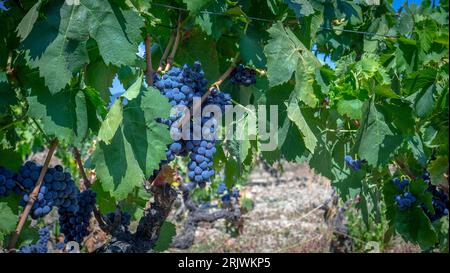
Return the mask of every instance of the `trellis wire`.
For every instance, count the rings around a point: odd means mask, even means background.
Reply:
[[[396,36],[371,32],[360,31],[354,30],[345,29],[341,29],[326,27],[319,27],[319,29],[333,31],[337,31],[357,34],[366,35],[378,36],[388,38],[399,38]],[[234,17],[240,17],[240,15],[219,12],[215,12],[203,10],[198,12],[202,14],[203,14],[223,16]],[[160,3],[152,3],[152,5],[153,5],[170,9],[182,11],[189,11],[187,8],[174,6],[166,4]],[[264,18],[254,17],[245,15],[245,17],[251,20],[258,21],[273,23],[277,21],[275,20]],[[294,19],[293,17],[290,18]]]

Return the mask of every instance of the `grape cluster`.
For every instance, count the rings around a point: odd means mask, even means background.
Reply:
[[[182,68],[173,67],[165,74],[162,77],[158,78],[154,85],[165,96],[169,99],[169,102],[173,107],[178,106],[184,106],[188,107],[192,102],[193,96],[201,96],[206,88],[207,82],[204,77],[204,72],[201,68],[200,62],[195,62],[192,68],[185,64]],[[166,162],[162,162],[163,164],[174,160],[175,156],[186,156],[187,152],[185,148],[185,141],[181,139],[181,129],[176,126],[172,126],[175,122],[183,117],[183,112],[180,110],[176,110],[176,113],[170,115],[169,119],[164,119],[160,118],[156,120],[169,126],[171,135],[175,139],[179,139],[170,144],[166,152],[167,160]]]
[[[409,185],[410,182],[409,179],[405,178],[401,179],[397,177],[392,180],[393,184],[397,186],[399,190],[403,191],[406,186]]]
[[[218,194],[221,195],[221,199],[223,203],[227,203],[231,202],[231,198],[239,199],[240,195],[240,190],[235,187],[233,187],[231,191],[229,190],[225,184],[224,182],[220,183],[218,188],[217,191]]]
[[[10,192],[14,191],[16,184],[13,178],[14,174],[9,170],[3,167],[0,167],[0,197],[4,197],[8,195],[9,195]]]
[[[78,210],[77,198],[76,198],[79,191],[71,177],[70,173],[64,171],[62,165],[58,165],[53,168],[49,168],[46,173],[38,195],[32,207],[30,215],[33,219],[37,219],[46,215],[51,211],[54,206],[63,208],[68,211],[75,212]],[[19,185],[14,190],[23,196],[20,202],[21,206],[25,207],[30,197],[30,192],[34,189],[40,174],[42,168],[43,167],[31,161],[28,161],[22,166],[15,178]]]
[[[58,211],[59,215],[59,219],[61,230],[65,237],[65,242],[71,241],[75,241],[79,243],[83,241],[84,237],[88,235],[88,229],[89,223],[96,201],[96,193],[91,190],[86,190],[77,194],[77,200],[79,209],[74,212],[65,207],[60,207]]]
[[[41,228],[38,232],[39,238],[37,243],[33,245],[23,246],[19,249],[18,253],[47,253],[48,251],[47,245],[49,240],[50,240],[50,229],[47,227],[43,227],[45,228]]]
[[[242,64],[240,64],[232,71],[231,76],[231,82],[234,84],[240,84],[245,86],[249,86],[256,83],[256,71],[252,69],[247,68]]]
[[[432,194],[432,203],[434,210],[434,214],[430,212],[426,206],[422,205],[425,213],[431,221],[435,221],[445,216],[449,215],[449,198],[447,194],[446,194],[440,189],[431,183],[430,175],[428,171],[425,170],[422,175],[422,177],[428,186],[427,191]]]
[[[216,130],[218,126],[217,116],[216,118],[212,112],[202,117],[201,122],[201,140],[191,140],[187,142],[186,149],[190,152],[189,156],[190,160],[188,164],[188,176],[191,181],[197,183],[198,186],[202,188],[206,186],[206,184],[215,173],[216,172],[212,169],[213,163],[213,157],[216,151],[215,145],[217,136]],[[229,94],[220,92],[215,88],[211,90],[210,94],[202,106],[203,108],[209,105],[215,105],[221,108],[221,111],[224,112],[225,106],[231,104],[231,98]],[[192,133],[191,137],[193,137]]]
[[[396,196],[395,200],[398,208],[401,210],[405,210],[409,208],[415,203],[417,199],[413,196],[411,192],[408,191],[404,193]]]
[[[188,176],[191,181],[197,183],[198,186],[202,188],[206,186],[206,182],[216,173],[211,169],[213,165],[213,156],[216,150],[214,146],[214,140],[193,140],[187,142],[187,149],[191,152],[189,156],[190,160],[188,164]]]
[[[214,105],[219,106],[223,114],[225,111],[225,107],[232,104],[230,95],[226,93],[220,92],[217,88],[213,88],[210,93],[206,101],[205,106],[208,105]]]
[[[183,113],[181,109],[172,112],[169,119],[158,118],[157,121],[170,127],[170,132],[173,139],[178,139],[168,145],[166,152],[167,160],[162,161],[160,164],[166,164],[174,160],[176,156],[189,156],[188,173],[193,189],[197,186],[204,187],[206,184],[215,173],[212,169],[213,161],[213,156],[216,151],[215,145],[216,137],[217,120],[211,112],[208,116],[201,117],[201,120],[193,120],[196,118],[191,118],[190,123],[192,130],[189,134],[190,140],[186,140],[182,139],[182,132],[177,123],[175,123],[183,118]],[[201,63],[197,61],[191,67],[185,64],[182,68],[172,67],[168,72],[161,76],[156,78],[154,85],[161,93],[169,99],[169,103],[174,107],[179,106],[192,107],[193,101],[196,98],[200,100],[207,90],[207,82],[205,78],[205,74],[201,67]],[[231,97],[214,88],[202,104],[202,108],[213,104],[219,106],[223,112],[226,105],[231,104]],[[200,132],[193,133],[198,124],[202,128],[206,125],[210,126]]]
[[[126,228],[130,225],[131,217],[131,215],[127,212],[121,212],[121,218],[120,216],[121,222],[120,224]],[[115,212],[108,212],[106,216],[108,220],[112,223],[114,223],[115,217]]]
[[[353,159],[352,156],[348,155],[347,154],[344,158],[344,160],[349,167],[356,171],[360,170],[362,166],[363,163],[365,163],[365,161],[364,159],[360,160]]]

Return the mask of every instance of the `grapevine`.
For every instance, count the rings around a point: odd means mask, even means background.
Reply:
[[[250,1],[116,1],[98,0],[56,1],[0,0],[0,134],[0,252],[38,253],[59,252],[171,252],[175,248],[195,250],[199,226],[225,219],[226,230],[242,230],[246,211],[264,208],[252,203],[262,191],[253,190],[260,185],[277,188],[292,171],[288,166],[314,176],[308,190],[333,188],[330,200],[301,217],[320,212],[332,231],[318,236],[335,252],[340,245],[347,251],[367,251],[374,241],[386,252],[398,241],[410,244],[418,252],[448,252],[449,190],[448,144],[449,110],[448,0],[399,4],[395,1],[296,1],[292,0]],[[261,181],[253,182],[254,173],[270,173]],[[277,215],[289,212],[292,204],[288,203]],[[258,234],[266,244],[271,233]],[[350,245],[351,240],[359,240],[354,250]],[[299,248],[269,249],[274,252]],[[307,178],[293,177],[299,184]],[[290,229],[286,242],[295,235]],[[228,243],[237,245],[241,241],[232,239]],[[274,195],[270,200],[285,200]]]

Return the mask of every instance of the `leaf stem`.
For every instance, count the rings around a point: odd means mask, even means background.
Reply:
[[[45,175],[46,173],[52,157],[58,145],[58,139],[54,139],[51,144],[51,146],[47,154],[44,164],[42,168],[38,179],[36,185],[33,190],[30,194],[29,199],[24,209],[24,210],[20,216],[16,229],[12,235],[9,243],[8,248],[10,250],[14,248],[17,242],[17,240],[22,230],[28,216],[35,201],[36,200]]]

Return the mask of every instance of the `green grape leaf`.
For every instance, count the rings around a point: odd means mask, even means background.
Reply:
[[[419,117],[424,117],[433,110],[434,104],[434,99],[433,94],[436,90],[436,86],[433,84],[427,88],[423,88],[417,95],[415,98],[414,107],[415,111]]]
[[[187,6],[187,8],[190,12],[195,13],[199,11],[208,4],[212,0],[183,0],[184,4],[185,2]]]
[[[238,180],[239,175],[238,164],[234,159],[228,159],[226,162],[224,173],[225,175],[224,182],[227,187],[227,188],[231,188],[235,185]]]
[[[6,234],[11,232],[15,229],[18,217],[11,209],[6,202],[0,202],[0,233]]]
[[[113,198],[109,192],[104,190],[102,186],[101,180],[97,180],[92,184],[91,188],[96,194],[96,203],[100,211],[104,214],[115,210],[116,208],[117,201],[114,197]]]
[[[431,213],[434,213],[434,209],[432,203],[432,195],[431,193],[427,191],[428,185],[421,179],[417,179],[415,180],[410,182],[409,186],[409,190],[413,195],[414,196],[429,209]]]
[[[295,87],[295,91],[298,99],[302,101],[307,105],[311,107],[315,107],[318,103],[318,100],[315,94],[314,95],[314,90],[313,85],[314,81],[313,77],[309,74],[305,73],[303,69],[302,70],[302,65],[299,65],[299,67],[295,76],[296,82]]]
[[[0,147],[0,166],[4,167],[12,171],[18,171],[21,165],[22,160],[23,162],[23,157],[20,152],[16,151],[12,149],[1,149]]]
[[[289,7],[293,10],[297,18],[304,16],[308,16],[314,13],[314,11],[313,7],[310,2],[311,1],[303,0],[285,0],[285,1]]]
[[[101,141],[92,155],[92,166],[96,169],[97,175],[100,179],[104,190],[110,192],[111,196],[119,200],[126,198],[129,193],[137,186],[141,186],[144,180],[152,175],[154,170],[159,168],[160,161],[165,159],[166,155],[165,151],[168,144],[172,141],[166,126],[155,121],[157,117],[167,118],[171,107],[166,98],[151,86],[146,92],[141,92],[139,96],[127,104],[123,109],[123,121],[117,130],[109,145]]]
[[[349,170],[350,174],[340,173],[338,179],[334,180],[333,184],[338,190],[341,198],[345,201],[354,199],[357,195],[361,193],[362,186],[362,182],[366,175],[366,174],[363,170],[357,171]]]
[[[193,30],[190,38],[183,42],[183,47],[180,47],[177,52],[177,61],[180,63],[192,64],[198,60],[202,63],[202,69],[209,72],[205,74],[206,79],[210,82],[215,82],[221,74],[219,70],[219,56],[216,47],[216,42],[210,37],[206,35],[198,30]]]
[[[117,72],[117,68],[111,65],[106,65],[101,58],[89,63],[86,68],[85,77],[85,84],[97,90],[104,101],[109,102],[110,98],[111,93],[110,93],[109,89],[112,85],[113,80]]]
[[[212,36],[217,42],[223,33],[224,33],[232,26],[232,22],[230,18],[226,16],[219,16],[211,15],[208,13],[201,13],[196,17],[195,21],[206,34]],[[227,10],[227,6],[225,1],[214,1],[212,5],[208,5],[208,11],[216,13],[225,13]]]
[[[22,41],[29,35],[39,15],[39,9],[43,1],[39,0],[32,7],[22,19],[20,23],[18,24],[17,29],[18,36],[20,37]]]
[[[299,106],[297,100],[294,99],[289,103],[287,111],[288,116],[291,121],[295,123],[299,130],[302,134],[305,145],[308,150],[313,154],[317,143],[317,139],[313,132],[311,130],[308,124],[304,118],[302,114]]]
[[[315,69],[321,66],[321,64],[310,50],[306,48],[289,28],[284,28],[280,22],[272,26],[268,31],[270,35],[270,39],[268,43],[263,49],[267,59],[267,76],[271,87],[284,83],[290,80],[294,72],[301,73],[295,77],[300,80],[304,79],[305,77],[304,73],[309,74],[311,78],[315,78]],[[299,86],[297,89],[301,89]]]
[[[122,96],[126,98],[129,102],[130,101],[134,99],[138,96],[141,89],[142,85],[143,76],[142,75],[137,78],[137,79],[126,91]]]
[[[119,98],[115,100],[115,101],[111,107],[105,119],[102,123],[98,134],[98,138],[100,141],[104,141],[106,144],[110,144],[111,139],[113,138],[118,128],[121,124],[123,119],[123,113],[122,100]]]
[[[449,166],[448,156],[438,156],[435,160],[431,161],[429,165],[428,170],[430,173],[431,182],[435,185],[441,184],[445,184],[447,180],[444,175],[448,170]]]
[[[16,95],[14,91],[11,87],[7,80],[6,74],[4,72],[0,72],[0,99],[1,97],[0,104],[0,117],[5,113],[7,112],[10,106],[17,103],[17,99]]]
[[[264,53],[267,59],[267,75],[269,80],[270,86],[275,86],[281,84],[290,80],[298,65],[299,59],[301,55],[300,49],[302,49],[301,43],[297,38],[294,33],[288,29],[285,29],[281,23],[276,23],[268,31],[271,38],[268,43],[264,48]]]
[[[76,144],[81,142],[86,137],[88,130],[88,123],[86,101],[85,94],[80,90],[65,90],[53,95],[47,90],[43,89],[41,90],[33,90],[30,97],[27,98],[29,105],[29,115],[34,118],[42,120],[43,125],[43,129],[47,135],[57,136],[59,138]]]
[[[155,244],[153,248],[154,251],[161,252],[166,250],[169,248],[173,238],[176,234],[176,228],[174,224],[170,222],[166,221],[165,221],[161,227],[161,231],[160,231],[158,239]]]
[[[266,57],[265,57],[262,45],[262,38],[260,33],[251,25],[248,28],[246,33],[241,35],[239,46],[240,55],[244,63],[252,64],[259,68],[264,68],[266,64]]]
[[[420,207],[412,207],[407,210],[403,211],[398,211],[397,213],[395,225],[397,232],[406,240],[419,245],[424,250],[428,249],[434,246],[437,242],[437,236],[435,231],[431,223],[428,218]]]
[[[357,99],[352,99],[354,100],[340,100],[337,104],[337,110],[341,115],[345,115],[352,119],[361,119],[362,115],[362,109],[363,105],[362,101],[361,101]]]
[[[29,62],[34,68],[39,68],[39,73],[44,79],[51,93],[57,93],[66,86],[74,74],[80,70],[89,60],[87,48],[87,40],[92,37],[97,43],[101,55],[106,64],[123,65],[133,65],[136,59],[136,49],[141,39],[139,30],[142,26],[142,21],[136,13],[130,10],[121,11],[113,8],[108,0],[80,0],[80,5],[70,5],[65,1],[59,0],[44,6],[45,19],[36,22],[33,28],[24,40],[22,46],[28,50]]]
[[[374,166],[380,166],[386,164],[391,158],[396,149],[399,147],[403,140],[402,135],[398,133],[396,129],[387,124],[384,114],[378,110],[373,100],[369,101],[364,107],[362,121],[358,133],[357,142],[354,147],[355,151],[359,156],[361,158],[367,160],[368,164]]]

